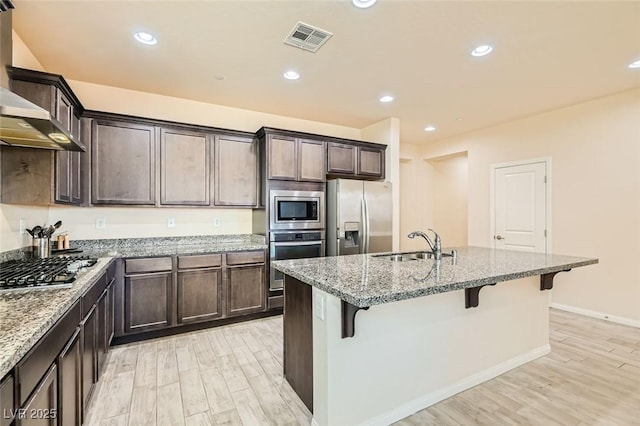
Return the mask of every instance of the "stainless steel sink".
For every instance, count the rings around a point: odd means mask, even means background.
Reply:
[[[390,260],[396,262],[417,260],[417,258],[400,254],[391,254],[393,255],[388,255]],[[374,256],[377,257],[382,257],[380,256]]]
[[[422,251],[420,252],[398,253],[384,254],[374,255],[371,257],[386,257],[395,262],[417,260],[434,259],[434,253],[427,251]],[[454,255],[450,252],[443,252],[441,257],[451,257]]]

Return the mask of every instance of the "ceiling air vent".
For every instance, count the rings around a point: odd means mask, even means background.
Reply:
[[[284,43],[312,52],[316,52],[333,34],[327,31],[302,22],[298,22],[285,39]]]

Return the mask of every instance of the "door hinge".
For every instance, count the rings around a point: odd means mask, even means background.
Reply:
[[[547,231],[545,228],[544,232],[544,236],[546,239],[547,235]]]
[[[544,182],[546,185],[547,181],[547,177],[545,174],[544,178]]]

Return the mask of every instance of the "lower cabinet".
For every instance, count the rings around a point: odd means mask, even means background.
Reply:
[[[211,320],[220,317],[222,314],[221,304],[222,298],[222,278],[221,267],[215,268],[178,271],[177,276],[177,319],[180,324],[199,322]]]
[[[80,425],[82,421],[82,357],[81,332],[79,326],[59,356],[57,361],[58,373],[58,420],[61,425]]]
[[[227,272],[227,288],[226,311],[227,316],[231,316],[242,315],[257,312],[264,310],[266,305],[265,266],[263,265],[255,265],[228,267]]]
[[[14,383],[13,375],[9,373],[0,383],[0,408],[2,415],[0,418],[0,426],[7,426],[11,425],[15,416],[14,405]]]
[[[124,312],[125,316],[124,321],[125,333],[141,331],[146,331],[165,328],[171,324],[172,300],[172,272],[160,272],[135,275],[125,277],[124,286],[124,299],[125,307]]]
[[[93,385],[97,371],[96,364],[96,360],[95,347],[97,318],[96,313],[96,308],[94,305],[80,324],[82,331],[82,403],[83,419],[86,413],[86,409],[93,389]]]
[[[37,388],[29,399],[25,404],[20,412],[23,413],[20,423],[23,426],[43,426],[47,425],[51,426],[58,425],[58,417],[57,408],[58,404],[57,395],[58,382],[57,375],[57,365],[54,363],[47,372]]]

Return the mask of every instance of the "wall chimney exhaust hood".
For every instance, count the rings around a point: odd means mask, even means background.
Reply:
[[[51,116],[48,111],[20,97],[4,87],[0,87],[0,145],[7,145],[19,147],[38,148],[54,150],[86,151],[85,146],[66,130],[60,122]]]

